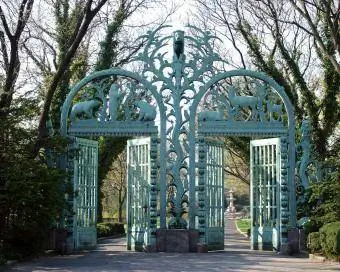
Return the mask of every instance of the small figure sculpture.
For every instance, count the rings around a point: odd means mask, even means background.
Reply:
[[[123,94],[118,92],[120,91],[119,90],[117,84],[113,83],[110,88],[109,93],[109,111],[110,119],[111,121],[115,121],[117,118],[118,104]]]
[[[307,172],[308,168],[308,167],[313,161],[312,162],[311,150],[312,148],[310,140],[310,124],[308,119],[304,119],[302,122],[301,127],[302,137],[301,142],[299,146],[301,147],[302,151],[302,155],[301,159],[298,163],[299,174],[301,181],[301,182],[305,189],[309,187],[309,180]]]
[[[142,101],[138,101],[134,102],[134,105],[140,109],[138,121],[154,121],[156,117],[156,108],[148,103],[144,101],[140,100]]]
[[[173,46],[174,52],[178,60],[181,56],[184,52],[184,32],[178,30],[173,33]]]
[[[88,100],[90,101],[85,101],[76,103],[72,108],[70,115],[70,118],[73,122],[77,117],[85,115],[86,118],[89,119],[94,118],[93,111],[97,109],[101,106],[101,102],[98,100]]]

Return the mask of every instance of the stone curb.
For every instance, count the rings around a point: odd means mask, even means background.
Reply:
[[[248,235],[240,230],[237,225],[236,220],[238,218],[235,218],[234,222],[237,230],[239,233],[248,239],[249,239]]]
[[[319,255],[315,254],[309,253],[309,260],[316,262],[321,262],[333,264],[339,264],[340,262],[334,261],[336,260],[328,259],[324,256]]]
[[[312,260],[320,262],[325,262],[326,260],[327,259],[323,256],[313,254],[309,254],[309,259]]]

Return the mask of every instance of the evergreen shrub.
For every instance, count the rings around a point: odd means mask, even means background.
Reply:
[[[309,232],[308,239],[307,248],[308,248],[310,253],[316,253],[321,252],[320,235],[320,233],[318,232],[311,232],[310,234]]]
[[[97,236],[98,238],[103,237],[107,237],[117,235],[121,235],[125,234],[124,224],[122,223],[115,223],[107,222],[103,222],[101,223],[97,223]]]
[[[319,230],[320,236],[320,242],[322,250],[322,253],[328,258],[334,258],[338,260],[340,260],[340,221],[335,222],[329,223],[325,225]]]

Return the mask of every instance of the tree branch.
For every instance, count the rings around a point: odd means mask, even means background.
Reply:
[[[0,7],[0,18],[3,24],[4,28],[6,34],[10,41],[11,39],[12,41],[13,36],[14,35],[12,35],[10,30],[5,16],[1,6]]]
[[[3,56],[4,64],[5,68],[4,66],[6,73],[8,70],[9,62],[7,49],[6,44],[4,33],[3,31],[0,31],[0,37],[1,51]]]
[[[331,63],[339,74],[340,74],[340,66],[336,59],[331,55],[328,52],[326,46],[323,42],[321,36],[320,38],[319,32],[316,27],[312,20],[305,4],[303,0],[298,0],[303,9],[302,9],[296,4],[295,0],[289,0],[289,1],[293,6],[306,20],[313,33],[313,36],[318,44],[320,49],[323,53],[325,57],[329,59]]]
[[[6,72],[6,77],[4,86],[1,93],[0,100],[0,118],[6,118],[8,114],[11,104],[14,91],[14,86],[18,77],[20,65],[20,62],[18,52],[18,44],[23,30],[31,13],[32,7],[35,0],[23,0],[21,3],[20,8],[17,27],[16,28],[15,35],[12,35],[8,27],[7,22],[2,9],[0,5],[0,17],[3,23],[6,35],[7,35],[10,41],[10,55],[8,63],[8,68]]]
[[[65,70],[69,67],[78,47],[86,33],[87,30],[94,17],[102,6],[108,1],[106,0],[101,0],[96,7],[96,8],[91,11],[92,0],[88,0],[84,8],[84,16],[80,27],[78,32],[77,32],[73,41],[70,45],[55,74],[47,90],[45,101],[42,112],[39,119],[38,134],[38,138],[32,154],[35,157],[40,147],[40,143],[42,139],[47,136],[47,132],[45,124],[48,118],[50,108],[52,101],[53,96],[58,85],[62,77]]]

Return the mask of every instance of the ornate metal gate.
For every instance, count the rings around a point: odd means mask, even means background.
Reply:
[[[128,186],[127,209],[127,248],[137,250],[139,251],[145,249],[150,243],[150,230],[149,226],[150,216],[150,138],[142,138],[138,139],[128,140],[127,151],[127,182]]]
[[[279,250],[279,236],[280,214],[280,191],[281,177],[280,138],[272,138],[270,139],[254,140],[250,142],[250,160],[251,202],[251,247],[254,249],[270,249]]]
[[[276,219],[277,233],[280,249],[287,248],[288,224],[295,226],[295,217],[296,207],[294,174],[295,156],[295,138],[294,109],[284,89],[276,82],[263,73],[241,69],[222,72],[217,67],[223,67],[224,61],[214,51],[210,42],[216,38],[207,32],[191,26],[197,37],[186,36],[183,31],[176,31],[171,35],[163,37],[159,34],[167,27],[161,27],[142,36],[147,41],[145,46],[133,60],[143,69],[138,73],[116,68],[96,72],[86,77],[74,86],[64,103],[61,118],[61,135],[69,136],[151,137],[150,148],[146,149],[146,143],[134,146],[130,144],[129,178],[131,210],[129,216],[129,247],[139,249],[146,247],[156,251],[157,229],[166,235],[168,229],[181,229],[185,242],[188,249],[198,239],[197,248],[202,251],[212,248],[222,248],[223,208],[223,175],[221,171],[223,161],[213,164],[213,160],[220,159],[222,152],[218,145],[205,143],[209,137],[241,136],[263,138],[280,137],[281,161],[279,181],[280,201],[274,204],[269,201],[271,207],[277,206],[278,215],[271,214],[266,220],[254,216],[268,225],[270,220]],[[173,53],[170,58],[166,50],[171,39],[173,43]],[[256,211],[261,213],[267,211],[265,207],[257,206]],[[266,188],[261,185],[261,193],[253,196],[260,197]],[[148,159],[150,167],[142,166]],[[185,47],[190,51],[185,55]]]
[[[224,151],[223,142],[215,140],[206,140],[207,151],[206,172],[206,197],[205,201],[206,205],[206,242],[208,250],[224,250]]]
[[[97,141],[80,138],[74,138],[73,147],[75,151],[75,155],[73,161],[73,180],[75,196],[73,202],[74,219],[73,224],[73,240],[74,248],[78,249],[89,248],[94,248],[97,244],[97,233],[96,229],[97,215],[97,203],[98,199],[97,195],[98,157],[98,145]]]

